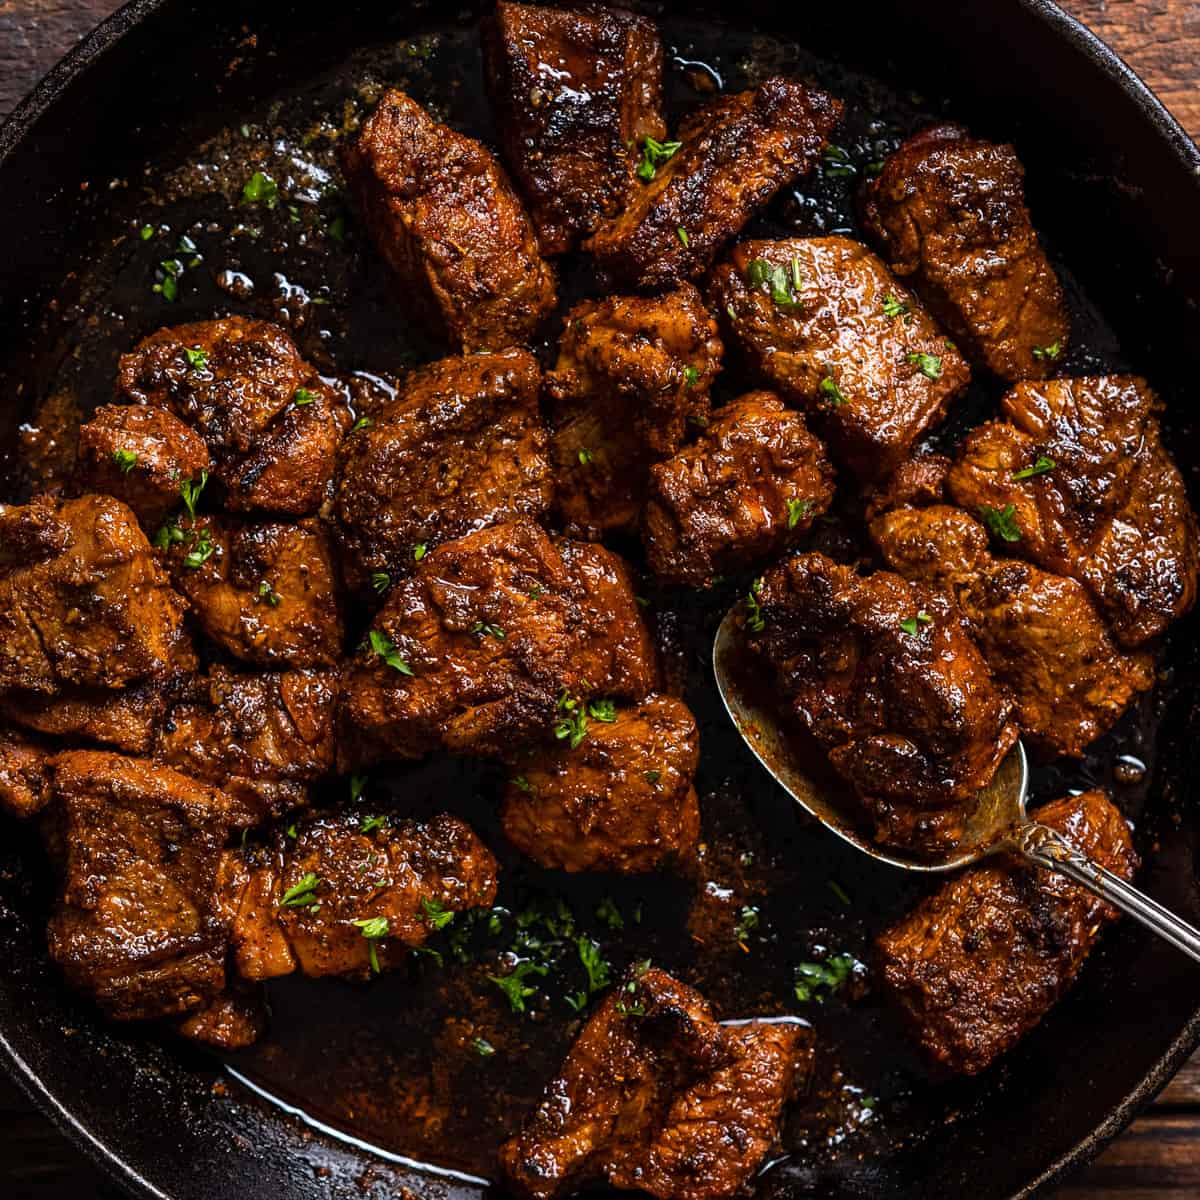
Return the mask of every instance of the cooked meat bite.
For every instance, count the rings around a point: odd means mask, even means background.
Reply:
[[[237,969],[246,979],[262,980],[299,970],[309,976],[362,976],[404,962],[409,948],[423,944],[440,914],[491,905],[496,891],[496,860],[469,827],[446,813],[427,821],[367,822],[361,812],[325,813],[297,822],[295,838],[278,829],[268,846],[225,855],[220,886],[223,905],[230,918]]]
[[[403,287],[405,304],[416,307],[439,336],[463,350],[499,349],[528,340],[557,302],[554,273],[539,255],[535,231],[501,166],[484,145],[432,120],[419,105],[399,90],[387,90],[355,142],[343,148],[342,167],[377,248]]]
[[[214,665],[206,680],[198,680],[190,695],[172,707],[169,720],[162,725],[156,755],[194,778],[219,786],[232,801],[245,807],[252,824],[307,803],[308,786],[334,767],[334,712],[338,686],[337,672],[298,670],[260,673],[236,672]]]
[[[627,568],[620,558],[604,548],[571,542],[554,543],[530,521],[485,529],[439,547],[421,560],[414,575],[395,586],[345,676],[339,759],[342,766],[383,757],[419,757],[440,747],[455,753],[504,755],[520,744],[538,739],[550,729],[563,693],[583,699],[593,696],[639,699],[651,691],[658,677],[654,651],[634,597]]]
[[[106,405],[97,409],[93,418],[79,428],[78,465],[86,490],[112,495],[127,503],[147,529],[153,531],[180,502],[180,482],[199,478],[211,465],[205,441],[167,409],[146,405]]]
[[[1117,917],[1117,912],[1059,874],[993,858],[956,876],[880,936],[877,944],[880,972],[885,987],[899,1006],[916,1040],[933,1061],[950,1072],[977,1074],[1039,1022],[1073,982],[1105,923]],[[1032,814],[1036,820],[1059,831],[1076,847],[1124,879],[1131,880],[1139,864],[1124,819],[1103,792],[1093,791],[1053,801]]]
[[[118,389],[133,403],[166,408],[192,427],[206,443],[215,475],[226,487],[226,506],[237,511],[263,510],[296,515],[315,512],[327,497],[338,440],[350,421],[345,407],[303,358],[287,334],[272,323],[238,317],[161,328],[120,359]]]
[[[961,804],[987,783],[1018,736],[1009,718],[1011,703],[1001,696],[960,612],[946,593],[887,572],[862,577],[820,554],[797,555],[767,572],[756,594],[762,629],[750,629],[750,646],[775,668],[783,696],[796,718],[826,750],[834,767],[853,785],[876,822],[876,839],[885,844],[905,845],[919,852],[953,845],[961,832]]]
[[[50,848],[63,870],[63,891],[49,926],[49,951],[72,985],[91,994],[109,1016],[128,1019],[185,1014],[201,1007],[219,993],[225,984],[226,922],[216,908],[215,880],[219,856],[234,819],[231,804],[220,791],[198,783],[165,766],[108,753],[71,750],[53,759],[54,798],[51,809]]]
[[[651,490],[642,515],[642,537],[650,567],[659,578],[675,584],[706,588],[718,575],[742,569],[780,553],[827,509],[833,497],[833,473],[821,443],[808,432],[802,415],[787,410],[774,394],[754,391],[719,409],[697,441],[651,469]]]
[[[525,350],[511,349],[498,353],[443,359],[408,377],[401,395],[376,413],[372,425],[357,431],[342,444],[337,481],[337,513],[351,577],[360,583],[378,571],[395,578],[412,571],[415,546],[430,547],[493,524],[522,517],[539,518],[550,505],[552,489],[545,434],[538,409],[540,374],[536,360]]]
[[[601,7],[577,11],[501,1],[484,25],[483,47],[489,85],[505,157],[528,202],[543,254],[558,254],[572,249],[579,236],[592,232],[601,218],[613,218],[625,209],[637,188],[639,149],[647,137],[661,141],[666,135],[661,109],[663,51],[657,29],[651,21],[620,9]]]
[[[174,582],[190,603],[195,618],[208,636],[238,658],[263,665],[302,667],[332,666],[338,661],[344,634],[330,537],[321,521],[307,518],[294,524],[274,523],[247,524],[226,519],[203,518],[178,522],[179,537],[172,541],[168,559]]]
[[[806,1074],[812,1057],[811,1033],[799,1025],[750,1022],[730,1028],[717,1024],[703,996],[655,967],[632,975],[606,998],[578,1035],[559,1072],[521,1132],[501,1147],[500,1166],[509,1184],[522,1196],[543,1200],[571,1192],[592,1181],[605,1180],[614,1187],[643,1190],[663,1200],[708,1200],[742,1193],[776,1137],[782,1109],[790,1097],[800,1067]]]
[[[649,465],[679,449],[691,424],[703,424],[709,411],[708,393],[720,366],[722,347],[715,324],[695,287],[686,284],[663,296],[651,298],[617,296],[579,304],[567,315],[555,370],[546,377],[546,392],[552,403],[554,429],[551,444],[560,509],[572,536],[596,537],[605,531],[634,528],[645,492]]]
[[[0,506],[0,692],[22,691],[53,697],[64,687],[114,688],[169,673],[186,635],[182,627],[183,603],[172,589],[132,511],[115,498],[93,495],[63,502],[40,496],[25,506]]]
[[[1090,590],[1121,644],[1134,647],[1160,634],[1195,603],[1199,552],[1196,522],[1181,475],[1161,441],[1157,417],[1159,402],[1144,380],[1126,375],[1019,383],[1001,401],[1008,422],[991,422],[970,433],[946,481],[953,500],[997,526],[997,545],[1054,572],[1076,578]]]
[[[1032,565],[991,556],[986,529],[964,510],[933,502],[927,507],[902,507],[876,516],[869,528],[888,565],[908,579],[947,588],[970,623],[972,634],[998,682],[1016,701],[1016,720],[1029,740],[1049,754],[1078,755],[1118,719],[1138,692],[1150,688],[1154,677],[1152,656],[1143,652],[1122,653],[1114,643],[1082,584],[1068,577],[1052,574]]]
[[[233,979],[229,987],[199,1009],[181,1020],[176,1027],[178,1033],[188,1039],[223,1050],[234,1050],[249,1047],[265,1032],[267,1023],[266,1005],[262,990]]]
[[[714,272],[709,294],[715,311],[723,312],[750,366],[787,400],[809,411],[835,457],[864,479],[877,479],[895,467],[922,434],[938,423],[970,381],[969,368],[915,299],[865,246],[842,237],[740,242]]]
[[[0,728],[0,810],[11,816],[22,818],[34,815],[44,808],[50,797],[50,787],[48,763],[49,751],[39,743],[30,740],[18,733]]]
[[[687,115],[676,136],[682,147],[657,169],[654,179],[636,191],[626,211],[602,224],[584,247],[594,252],[600,265],[622,284],[648,290],[660,289],[701,275],[727,240],[738,233],[752,215],[788,182],[807,173],[817,162],[830,132],[841,117],[841,102],[798,81],[774,76],[752,90],[723,96]]]
[[[941,124],[910,137],[885,163],[881,174],[866,185],[863,207],[864,224],[894,272],[910,282],[935,315],[964,347],[971,358],[1008,381],[1041,378],[1050,373],[1067,345],[1069,321],[1060,284],[1039,242],[1024,200],[1023,170],[1012,147],[974,139],[962,127]]]
[[[502,813],[504,832],[517,848],[544,867],[569,871],[611,871],[630,874],[645,872],[685,861],[694,854],[699,831],[699,808],[692,782],[699,759],[698,735],[693,715],[679,700],[655,695],[633,708],[583,707],[578,720],[587,734],[573,747],[568,736],[515,757]]]

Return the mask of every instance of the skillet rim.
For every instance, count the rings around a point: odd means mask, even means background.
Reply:
[[[1051,0],[1008,0],[1046,28],[1065,51],[1072,51],[1119,92],[1195,181],[1200,198],[1200,149],[1150,88],[1111,46]],[[153,13],[180,0],[130,0],[94,28],[61,58],[0,125],[0,167],[33,132],[38,121],[95,62]],[[1093,1130],[1048,1165],[1009,1200],[1027,1200],[1097,1156],[1156,1097],[1200,1043],[1200,1003],[1166,1051],[1134,1087]],[[89,1158],[111,1181],[139,1200],[173,1200],[91,1130],[61,1099],[52,1093],[0,1028],[0,1065],[27,1097],[75,1148]]]

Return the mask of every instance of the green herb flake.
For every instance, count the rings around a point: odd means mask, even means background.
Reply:
[[[1056,341],[1045,346],[1033,348],[1032,353],[1034,358],[1040,361],[1048,360],[1053,361],[1057,359],[1062,353],[1062,346],[1060,341]]]
[[[845,178],[852,177],[857,174],[857,169],[854,165],[847,150],[840,146],[830,144],[824,152],[823,161],[823,173],[829,178]]]
[[[454,920],[455,912],[446,908],[438,899],[421,898],[422,918],[425,924],[435,931],[443,929]]]
[[[208,366],[208,353],[202,349],[184,347],[184,353],[191,369],[198,371],[206,370]]]
[[[419,562],[424,558],[428,550],[427,544],[422,542],[414,545],[412,555],[414,561]]]
[[[617,719],[616,703],[610,699],[590,700],[587,707],[589,715],[596,720],[605,723],[614,723]]]
[[[216,548],[210,537],[209,531],[206,527],[196,535],[188,552],[183,558],[183,565],[191,569],[197,569],[205,563],[213,554]]]
[[[700,371],[695,367],[690,365],[685,367],[684,374],[685,383],[686,387],[691,388],[697,384],[700,378]]]
[[[899,623],[901,628],[906,634],[915,635],[919,632],[920,626],[931,623],[933,618],[928,613],[920,610],[914,617],[902,619]]]
[[[404,675],[411,677],[414,673],[409,664],[399,655],[393,642],[385,635],[376,630],[371,630],[368,635],[369,644],[372,651],[389,666]]]
[[[317,399],[319,394],[315,391],[301,387],[297,388],[293,396],[293,403],[297,406],[306,406],[311,404]]]
[[[619,909],[611,897],[605,896],[596,908],[596,917],[611,930],[616,931],[622,931],[626,925]]]
[[[735,940],[743,950],[747,949],[746,943],[750,935],[760,925],[760,915],[757,907],[748,905],[742,907],[734,931]]]
[[[179,486],[179,491],[189,517],[194,521],[196,517],[196,506],[208,480],[208,473],[205,469],[201,471],[197,480],[190,479],[182,481]]]
[[[281,899],[280,907],[298,908],[305,907],[311,907],[317,903],[315,892],[321,882],[320,878],[313,872],[307,872],[302,878],[286,890]]]
[[[249,204],[263,204],[269,209],[274,209],[279,201],[279,193],[278,186],[271,177],[260,171],[256,171],[245,184],[242,191],[242,201]]]
[[[136,452],[131,451],[124,449],[118,449],[113,451],[112,457],[113,461],[123,474],[128,474],[136,464],[138,456]]]
[[[349,793],[351,802],[356,802],[360,800],[363,794],[368,778],[365,774],[352,774],[349,780]]]
[[[364,938],[368,940],[368,955],[371,971],[378,975],[381,970],[376,948],[376,942],[389,935],[389,923],[387,917],[372,917],[368,918],[355,919],[352,923],[359,928]]]
[[[661,772],[655,768],[644,772],[643,777],[648,784],[655,785],[661,780]]]
[[[149,224],[144,224],[139,231],[140,238],[144,241],[148,240],[153,236],[155,231],[153,226]]]
[[[1054,469],[1057,464],[1053,459],[1045,455],[1039,455],[1032,466],[1012,473],[1012,479],[1016,481],[1025,480],[1048,472]]]
[[[1012,503],[1001,509],[986,505],[979,506],[979,511],[985,523],[994,536],[1006,542],[1015,543],[1021,539],[1021,531],[1015,519],[1015,507]]]
[[[372,419],[364,416],[357,419],[349,431],[352,434],[356,432],[370,428],[374,423]]]
[[[819,390],[832,406],[836,408],[847,404],[848,400],[842,392],[832,375],[828,375],[819,383]]]
[[[787,526],[789,530],[794,529],[813,507],[813,502],[804,500],[790,499],[786,501],[788,514]]]
[[[855,968],[855,960],[849,954],[833,955],[822,962],[807,962],[798,964],[795,969],[794,984],[794,997],[801,1003],[814,1002],[823,1003],[826,997],[840,989],[851,977]]]
[[[272,607],[278,607],[281,601],[281,597],[274,589],[271,583],[267,579],[260,582],[258,593],[258,598]]]
[[[476,621],[472,627],[472,633],[481,636],[489,636],[502,641],[506,639],[506,633],[502,627],[493,623],[486,623],[482,621]]]
[[[762,615],[761,607],[758,599],[763,586],[763,577],[758,577],[752,583],[745,601],[747,612],[746,627],[750,632],[761,633],[765,627],[765,620]]]
[[[336,241],[341,242],[345,241],[346,227],[346,220],[344,215],[339,214],[330,223],[327,228],[328,235]]]
[[[584,704],[571,696],[564,690],[558,701],[558,709],[563,715],[554,724],[553,731],[556,738],[560,740],[569,740],[570,749],[576,749],[588,734],[588,715]]]
[[[381,595],[387,592],[391,585],[390,577],[387,572],[378,571],[372,573],[370,577],[370,583],[372,588],[376,593]]]
[[[772,271],[771,265],[767,260],[759,258],[751,261],[748,265],[746,271],[746,277],[749,285],[756,288],[761,286],[769,281]]]
[[[363,818],[360,827],[360,833],[367,834],[384,827],[387,822],[387,815],[373,815]]]
[[[495,1047],[490,1042],[483,1038],[478,1036],[473,1039],[471,1045],[475,1053],[484,1058],[490,1057],[496,1053]]]
[[[536,992],[535,988],[526,985],[525,980],[530,975],[544,977],[548,972],[548,967],[527,960],[518,963],[507,975],[501,976],[488,975],[487,978],[497,986],[505,995],[514,1014],[524,1013],[526,1009],[525,1001]]]
[[[533,795],[533,787],[524,775],[519,774],[511,778],[510,782],[521,791],[529,795]]]
[[[290,839],[295,841],[298,837],[298,831],[296,825],[293,823],[288,826],[286,832],[286,836]]]
[[[580,960],[587,974],[589,995],[602,990],[608,986],[611,981],[609,965],[603,956],[597,943],[587,936],[580,936],[576,943]]]
[[[911,364],[917,365],[921,373],[929,380],[935,381],[941,377],[942,371],[942,358],[937,355],[915,352],[907,355],[907,361]]]
[[[902,301],[894,295],[889,294],[883,299],[882,309],[885,316],[889,318],[894,318],[900,316],[907,316],[909,312],[909,307],[907,303]]]
[[[680,225],[676,230],[679,240],[685,249],[689,247],[689,237],[687,231]]]
[[[851,907],[852,903],[851,898],[842,886],[835,880],[829,879],[827,883],[830,890],[839,901],[846,907]]]
[[[645,137],[643,144],[642,157],[636,171],[637,177],[644,182],[652,182],[659,166],[670,159],[681,147],[682,143],[677,141],[669,142],[660,142],[651,137]]]
[[[581,466],[590,466],[594,461],[594,453],[589,449],[585,447],[579,449],[577,457]]]

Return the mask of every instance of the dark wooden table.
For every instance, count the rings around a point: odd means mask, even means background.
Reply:
[[[1054,1194],[1057,1200],[1200,1200],[1200,1052],[1183,1069],[1153,1107],[1087,1169]],[[1064,0],[1062,4],[1118,50],[1150,84],[1193,138],[1200,140],[1200,0]],[[0,1196],[22,1200],[113,1200],[96,1173],[4,1079],[0,1079]],[[0,0],[0,117],[7,114],[38,78],[90,28],[120,6],[112,0]]]

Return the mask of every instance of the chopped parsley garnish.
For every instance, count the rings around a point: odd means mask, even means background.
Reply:
[[[1056,461],[1045,455],[1039,455],[1033,466],[1012,473],[1012,479],[1018,481],[1026,479],[1049,472],[1055,468]]]
[[[529,590],[527,594],[530,598],[535,600],[541,597],[543,590],[540,585],[534,584]]]
[[[591,717],[603,723],[614,723],[617,718],[615,703],[612,699],[590,700],[587,707]]]
[[[750,935],[759,925],[760,921],[759,910],[754,906],[742,906],[739,917],[734,929],[735,940],[742,948],[746,950],[746,942]]]
[[[131,451],[124,449],[118,449],[113,451],[112,458],[116,466],[121,470],[123,474],[127,474],[132,470],[136,463],[138,457],[136,452]]]
[[[242,191],[242,201],[251,204],[263,204],[269,209],[273,209],[277,206],[279,199],[278,186],[271,177],[260,171],[256,171],[245,184]]]
[[[1060,355],[1062,351],[1062,347],[1059,340],[1045,346],[1033,348],[1032,352],[1034,359],[1055,361]]]
[[[932,617],[926,612],[920,611],[913,617],[903,619],[899,622],[901,630],[910,635],[916,635],[921,625],[932,623]]]
[[[372,832],[383,827],[387,822],[387,815],[372,815],[364,818],[361,823],[359,831],[365,834]]]
[[[984,521],[993,535],[1004,541],[1011,543],[1019,541],[1021,536],[1021,532],[1015,518],[1015,507],[1012,503],[1001,509],[986,505],[979,506],[979,511]]]
[[[624,920],[616,904],[611,897],[604,897],[596,908],[596,917],[604,923],[610,929],[614,931],[624,930]]]
[[[188,535],[174,522],[168,522],[157,530],[151,543],[160,550],[166,550],[172,545],[179,544],[187,540]]]
[[[414,545],[412,555],[414,562],[420,562],[426,554],[428,549],[427,544],[422,542]]]
[[[577,457],[580,465],[585,466],[591,465],[594,461],[594,453],[589,449],[585,447],[579,449]]]
[[[794,992],[796,999],[803,1003],[814,1001],[822,1004],[826,996],[840,989],[854,973],[855,961],[849,954],[833,955],[823,962],[807,962],[798,964],[795,969]]]
[[[391,584],[390,576],[386,572],[378,571],[372,573],[370,577],[371,588],[378,594],[383,594],[390,588]]]
[[[600,951],[598,944],[586,936],[580,936],[577,940],[579,958],[587,974],[589,995],[604,989],[611,981],[609,966]]]
[[[472,1041],[472,1047],[476,1054],[484,1058],[492,1056],[496,1053],[495,1047],[491,1043],[485,1039],[477,1036]]]
[[[203,565],[212,555],[216,548],[209,535],[209,530],[205,528],[195,535],[191,547],[183,560],[184,566],[192,569],[196,569]]]
[[[351,802],[356,802],[362,797],[368,777],[364,774],[352,774],[349,780],[349,790]]]
[[[646,137],[643,143],[643,155],[636,172],[638,178],[644,182],[651,182],[655,177],[658,166],[667,161],[681,148],[682,143],[677,141],[669,142],[660,142],[651,137]]]
[[[772,269],[771,265],[766,259],[753,259],[748,265],[746,271],[747,281],[751,287],[758,287],[770,280]]]
[[[799,293],[802,287],[802,278],[799,259],[793,256],[788,267],[774,266],[765,259],[754,259],[747,265],[746,274],[747,281],[752,288],[759,288],[766,284],[773,303],[782,307],[797,307],[800,303]]]
[[[789,530],[794,528],[812,508],[813,502],[804,500],[790,499],[786,501],[788,514],[787,526]]]
[[[558,708],[564,715],[555,722],[552,730],[558,740],[568,739],[571,750],[577,748],[587,735],[588,725],[588,716],[585,706],[578,700],[572,697],[564,690],[558,701]]]
[[[286,835],[289,839],[296,840],[298,837],[298,831],[294,822],[287,827]]]
[[[313,906],[317,904],[315,892],[321,881],[319,877],[313,872],[307,872],[300,880],[285,891],[282,897],[280,906],[296,908]]]
[[[149,224],[144,224],[139,231],[140,238],[144,241],[149,240],[154,234],[154,227]]]
[[[536,993],[536,989],[525,984],[524,980],[532,974],[543,978],[548,972],[548,967],[529,961],[523,961],[516,964],[509,974],[502,976],[487,975],[488,979],[497,985],[507,998],[512,1012],[518,1014],[526,1011],[525,1000]]]
[[[827,177],[836,178],[852,177],[857,174],[857,169],[851,161],[849,153],[842,147],[835,145],[830,145],[825,151],[823,158],[823,172]]]
[[[168,302],[176,302],[178,295],[178,279],[186,269],[183,263],[179,259],[161,260],[157,274],[162,277],[153,285],[152,291],[161,294]]]
[[[189,517],[194,521],[196,516],[196,505],[207,483],[208,475],[207,470],[201,470],[198,480],[185,480],[180,483],[179,488],[180,494]]]
[[[940,378],[942,371],[942,360],[940,356],[925,353],[915,352],[907,356],[907,362],[918,366],[921,373],[927,378],[934,381]]]
[[[304,406],[312,404],[318,397],[318,392],[301,387],[296,389],[293,398],[293,403],[298,406]]]
[[[690,365],[684,368],[685,385],[689,388],[694,387],[699,380],[700,376],[700,371],[695,367]]]
[[[184,347],[184,353],[191,368],[198,371],[206,370],[208,365],[208,353],[201,349]]]
[[[454,920],[455,912],[446,908],[438,899],[421,898],[422,919],[432,930],[440,930],[444,928]]]
[[[656,769],[652,769],[643,773],[643,777],[648,784],[655,785],[661,780],[661,772]]]
[[[534,794],[532,786],[524,775],[519,774],[511,778],[511,783],[523,792],[530,795]]]
[[[349,431],[352,434],[358,431],[370,428],[374,423],[372,419],[364,416],[357,419]]]
[[[851,898],[841,885],[835,880],[831,879],[827,881],[830,890],[844,906],[851,907],[852,903]]]
[[[902,301],[894,295],[889,294],[884,298],[882,307],[884,315],[889,318],[893,318],[899,316],[906,316],[909,311],[908,304]]]
[[[271,583],[267,579],[260,582],[258,593],[258,598],[272,607],[278,607],[281,601],[281,597],[274,589]]]
[[[496,624],[477,621],[472,628],[472,633],[482,636],[489,636],[502,641],[506,639],[506,634],[503,628]]]
[[[326,229],[330,237],[339,242],[344,241],[346,230],[346,220],[344,214],[339,214],[330,223]]]
[[[361,930],[363,937],[368,940],[368,953],[369,961],[372,972],[378,974],[381,970],[375,943],[389,934],[389,923],[387,917],[373,917],[369,918],[356,919],[352,923]]]
[[[680,225],[676,230],[679,240],[685,249],[689,247],[689,237],[686,230]]]
[[[399,655],[393,642],[385,635],[376,630],[371,630],[368,635],[371,650],[389,666],[404,675],[410,676],[414,674],[409,664]]]
[[[760,633],[765,627],[765,623],[758,598],[763,586],[763,579],[759,577],[752,582],[750,590],[745,601],[747,612],[746,626],[752,633]]]
[[[819,385],[819,389],[833,407],[839,407],[848,403],[847,399],[832,376],[831,374],[822,379]]]

